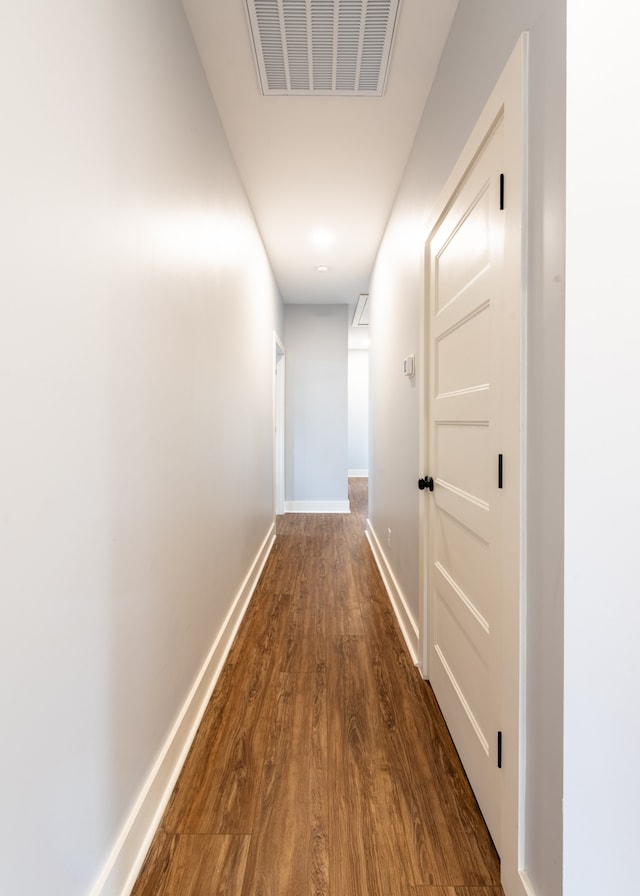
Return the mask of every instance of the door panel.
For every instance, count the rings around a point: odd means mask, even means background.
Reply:
[[[436,354],[436,387],[439,395],[462,391],[469,388],[477,388],[478,384],[486,384],[489,380],[491,307],[486,302],[466,317],[459,318],[457,325],[452,327],[439,338],[434,347]],[[458,356],[465,356],[465,365],[455,363]],[[454,307],[459,307],[456,299]]]
[[[434,452],[433,460],[440,480],[444,483],[453,484],[457,490],[464,492],[470,501],[486,506],[493,486],[492,470],[486,461],[490,446],[491,435],[487,424],[466,421],[454,423],[439,421],[436,426]]]
[[[479,536],[478,532],[464,525],[459,519],[442,510],[438,515],[438,526],[434,534],[436,541],[436,553],[444,570],[450,569],[457,557],[465,556],[465,563],[458,566],[458,574],[457,585],[463,595],[467,595],[480,617],[486,618],[489,612],[490,593],[488,588],[489,574],[489,555],[487,542]]]
[[[475,202],[465,212],[440,249],[437,250],[435,275],[438,289],[437,306],[438,312],[463,291],[490,266],[490,243],[488,236],[490,221],[490,192],[486,190],[478,195]]]
[[[456,697],[464,703],[468,719],[478,742],[474,749],[478,744],[486,756],[489,752],[487,733],[484,723],[484,705],[486,696],[483,684],[487,676],[486,654],[489,647],[485,642],[490,634],[478,620],[473,626],[467,617],[466,609],[456,597],[442,588],[442,580],[436,579],[436,618],[439,630],[437,650],[440,661],[444,663],[448,675],[457,692]]]

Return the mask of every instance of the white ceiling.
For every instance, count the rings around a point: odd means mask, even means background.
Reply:
[[[458,0],[401,0],[385,95],[380,97],[328,96],[263,96],[260,91],[244,0],[183,0],[211,89],[285,303],[345,303],[354,306],[360,293],[366,293],[375,256],[391,209]],[[317,272],[317,265],[328,265],[327,273]]]

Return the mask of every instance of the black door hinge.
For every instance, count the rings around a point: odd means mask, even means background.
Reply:
[[[501,489],[503,488],[503,455],[499,453],[498,458],[498,488]]]
[[[502,731],[498,731],[497,740],[497,766],[500,770],[502,767]]]
[[[500,175],[500,210],[504,210],[504,199],[505,181],[505,177],[502,172]]]

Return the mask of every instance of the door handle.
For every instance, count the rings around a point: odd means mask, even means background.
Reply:
[[[434,482],[433,478],[429,476],[424,476],[426,477],[418,479],[418,486],[420,490],[427,489],[432,492],[434,488]]]

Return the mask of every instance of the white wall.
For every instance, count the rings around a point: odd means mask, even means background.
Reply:
[[[523,863],[537,896],[558,896],[562,888],[562,699],[563,625],[562,621],[564,260],[565,4],[560,0],[461,0],[376,262],[370,291],[371,313],[370,383],[372,413],[369,482],[370,518],[391,570],[416,627],[420,616],[418,585],[419,474],[419,415],[417,382],[424,359],[419,356],[419,310],[423,295],[423,252],[427,226],[442,187],[521,32],[530,31],[530,156],[528,316],[529,386],[528,402],[527,621],[526,815],[523,838]],[[402,375],[402,358],[415,352],[418,377],[408,382]],[[384,547],[387,527],[393,530],[392,548]]]
[[[368,471],[369,435],[369,420],[368,351],[351,349],[348,352],[348,468],[350,476],[366,476]]]
[[[291,511],[348,511],[348,466],[347,305],[285,305],[286,390],[286,469],[285,508]]]
[[[571,896],[637,892],[639,885],[635,858],[638,846],[640,791],[640,719],[638,714],[640,681],[640,554],[638,546],[640,427],[638,419],[640,300],[637,271],[640,188],[640,121],[637,113],[640,78],[637,62],[638,6],[618,0],[607,6],[605,17],[595,0],[568,0],[567,109],[567,236],[565,526],[565,626],[564,895]],[[597,66],[592,51],[598,47]]]
[[[2,792],[0,799],[0,892],[73,896],[90,892],[238,592],[272,525],[272,330],[281,328],[281,308],[262,246],[224,137],[180,4],[171,0],[60,0],[56,5],[26,0],[0,11],[0,107],[3,113],[0,182],[0,405],[2,412],[0,511],[0,677]]]

